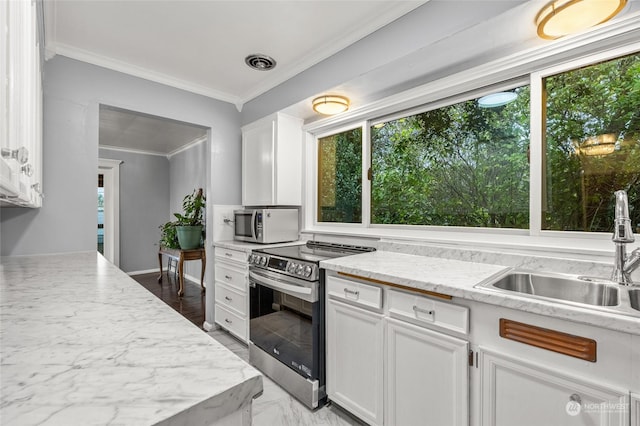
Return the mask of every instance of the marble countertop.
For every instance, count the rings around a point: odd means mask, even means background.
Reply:
[[[0,414],[3,424],[36,425],[98,425],[209,424],[238,410],[262,392],[262,377],[260,373],[172,309],[94,251],[70,254],[0,258],[0,357],[2,402]]]
[[[328,270],[356,275],[367,278],[385,281],[411,288],[436,292],[466,299],[584,323],[627,333],[640,334],[640,316],[634,317],[543,300],[524,297],[475,287],[477,284],[487,283],[505,273],[511,268],[507,266],[472,262],[385,251],[374,252],[321,261],[320,266]]]
[[[255,249],[262,249],[267,248],[287,246],[304,244],[306,241],[297,241],[281,243],[265,244],[252,243],[248,242],[232,240],[224,240],[220,241],[214,241],[213,246],[218,247],[243,251],[249,253]]]

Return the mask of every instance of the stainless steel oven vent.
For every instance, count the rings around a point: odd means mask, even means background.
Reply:
[[[245,58],[245,62],[250,68],[255,69],[261,71],[266,71],[272,69],[276,66],[276,61],[272,58],[266,55],[260,54],[251,54]]]

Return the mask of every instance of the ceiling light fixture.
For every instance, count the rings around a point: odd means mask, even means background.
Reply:
[[[610,20],[622,10],[626,4],[628,0],[553,0],[545,6],[538,14],[535,21],[537,26],[537,33],[541,38],[553,40],[567,35],[579,32]]]
[[[318,113],[325,115],[334,115],[348,110],[350,103],[349,99],[345,97],[336,95],[324,95],[314,99],[312,102],[313,110]]]
[[[273,69],[276,65],[276,61],[272,58],[266,55],[262,54],[252,54],[245,57],[245,62],[250,68],[261,71],[265,71]]]
[[[616,148],[616,143],[617,139],[615,134],[609,133],[611,134],[603,134],[596,136],[587,138],[576,146],[576,151],[580,154],[588,156],[601,156],[608,155],[614,152]]]
[[[517,98],[517,94],[514,92],[497,92],[495,93],[489,94],[478,99],[478,106],[482,108],[492,108],[502,106],[514,101]]]

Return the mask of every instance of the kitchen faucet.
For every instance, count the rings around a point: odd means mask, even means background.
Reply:
[[[612,240],[615,244],[615,252],[614,267],[611,279],[623,285],[633,285],[630,275],[634,270],[640,266],[640,248],[635,249],[627,258],[626,249],[626,244],[633,243],[635,240],[632,229],[628,209],[628,202],[627,193],[623,190],[619,190],[614,193],[616,199],[615,210],[614,232]]]

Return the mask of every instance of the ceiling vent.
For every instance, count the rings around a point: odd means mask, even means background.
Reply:
[[[276,61],[272,58],[266,55],[260,54],[253,54],[245,57],[245,62],[250,68],[261,71],[267,71],[273,69],[276,65]]]

